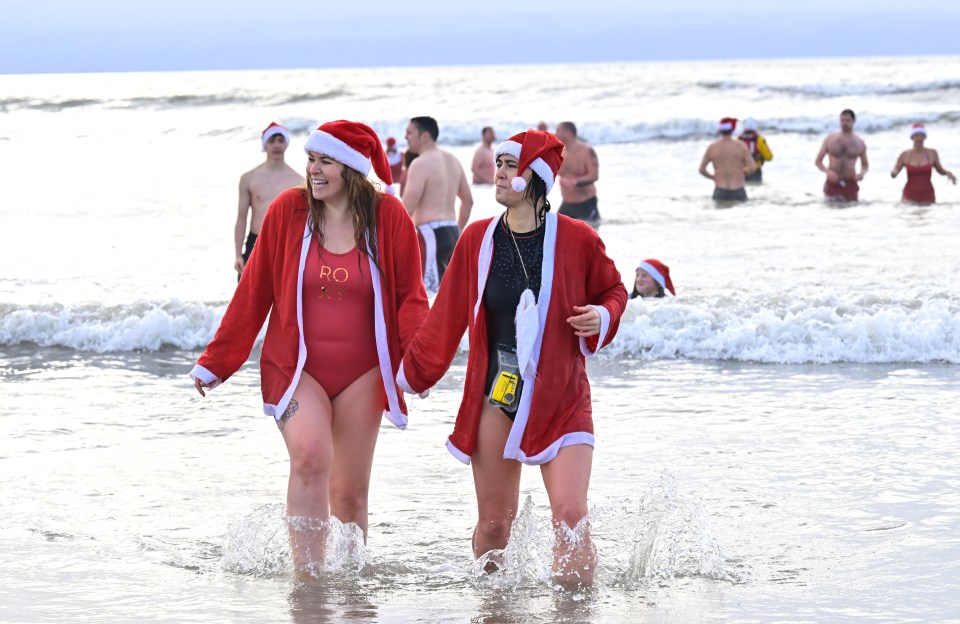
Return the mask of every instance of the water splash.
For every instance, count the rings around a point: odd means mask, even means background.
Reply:
[[[282,505],[272,504],[262,506],[229,526],[224,541],[222,566],[225,570],[239,574],[269,578],[287,576],[293,568],[291,541],[297,544],[308,544],[320,537],[323,541],[322,546],[311,551],[310,547],[303,549],[307,556],[304,566],[311,576],[320,576],[361,570],[367,564],[368,554],[360,528],[354,523],[344,524],[334,517],[326,521],[294,516],[286,516]]]
[[[640,521],[636,529],[636,536],[625,578],[629,581],[643,577],[669,578],[684,577],[700,577],[717,580],[734,580],[726,569],[726,563],[711,529],[708,517],[700,500],[680,493],[675,477],[665,470],[640,501]]]

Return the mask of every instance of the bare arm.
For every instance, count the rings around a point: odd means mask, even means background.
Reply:
[[[940,161],[939,156],[936,150],[931,150],[932,154],[932,160],[933,166],[939,174],[946,176],[955,186],[957,183],[957,179],[955,175],[943,167]]]
[[[715,175],[707,171],[707,167],[712,161],[711,149],[709,147],[705,152],[699,168],[699,173],[703,176],[711,180],[715,180]]]
[[[824,166],[823,161],[827,153],[827,144],[829,137],[825,139],[816,157],[815,161],[815,165],[821,172],[827,173],[828,169]]]
[[[239,186],[237,213],[234,236],[235,248],[235,269],[238,273],[242,272],[244,265],[242,254],[242,246],[245,236],[247,228],[247,221],[252,203],[252,199],[249,187],[248,174],[243,174],[240,179]]]
[[[475,152],[472,163],[471,168],[471,172],[474,178],[475,179],[483,175],[481,170],[482,164],[484,160],[484,155],[481,148],[478,148]]]
[[[860,155],[861,165],[861,170],[857,177],[858,182],[863,179],[869,167],[866,148],[865,144],[862,144],[863,148]]]
[[[425,188],[426,180],[425,176],[421,173],[419,164],[415,160],[407,170],[402,193],[402,201],[409,214],[413,217],[420,205]]]
[[[461,166],[461,171],[460,180],[458,186],[457,195],[460,200],[460,206],[458,216],[458,225],[462,233],[467,224],[472,210],[473,203],[472,193],[464,172]]]
[[[599,167],[597,154],[593,148],[589,148],[587,163],[587,168],[584,177],[580,178],[576,181],[575,186],[586,186],[595,183],[599,178]]]
[[[905,152],[902,152],[899,156],[891,172],[891,177],[894,178],[897,176],[902,169],[904,165],[904,156]]]

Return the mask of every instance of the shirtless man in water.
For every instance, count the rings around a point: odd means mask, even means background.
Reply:
[[[815,161],[816,167],[826,173],[827,178],[824,187],[824,193],[828,200],[843,201],[858,201],[858,182],[862,180],[869,167],[864,141],[853,132],[856,117],[852,110],[846,109],[840,113],[840,131],[829,134],[825,139]],[[860,173],[856,172],[856,160],[861,160]],[[824,157],[829,154],[828,167],[823,165]]]
[[[599,177],[598,156],[591,146],[578,138],[577,129],[573,122],[565,121],[557,125],[555,135],[564,145],[563,154],[563,162],[558,173],[562,201],[557,213],[587,222],[594,230],[598,227],[600,219],[598,208],[597,192],[595,184]]]
[[[261,138],[262,148],[266,155],[265,161],[253,169],[243,174],[240,179],[238,209],[234,232],[235,252],[235,268],[239,280],[244,267],[252,252],[266,212],[271,202],[282,190],[303,184],[303,177],[285,163],[284,155],[289,143],[289,134],[284,127],[276,123],[271,123],[263,132]],[[246,233],[246,245],[242,244]]]
[[[713,200],[720,202],[744,201],[748,199],[744,188],[746,177],[756,169],[756,164],[749,150],[743,142],[733,139],[732,135],[737,120],[733,118],[722,118],[718,125],[719,139],[708,146],[698,172],[705,177],[714,181],[715,185]],[[712,163],[713,173],[709,172],[706,167]]]
[[[450,259],[460,233],[468,223],[473,203],[472,193],[462,165],[454,155],[436,146],[439,130],[435,119],[426,116],[412,118],[407,127],[405,136],[409,150],[418,154],[417,158],[410,163],[402,193],[402,200],[417,227],[420,237],[424,284],[428,291],[435,292],[439,289],[440,280]],[[454,210],[457,197],[460,201],[459,213]]]

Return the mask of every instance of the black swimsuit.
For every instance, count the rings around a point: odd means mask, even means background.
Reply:
[[[545,225],[541,225],[531,232],[511,235],[505,222],[502,218],[493,235],[493,257],[483,297],[487,329],[488,365],[485,393],[489,397],[498,369],[496,354],[498,344],[516,348],[516,334],[515,317],[521,294],[528,286],[538,300],[541,281]],[[529,284],[524,274],[524,267],[529,278]],[[504,411],[512,420],[514,415]],[[520,258],[516,257],[519,248]]]

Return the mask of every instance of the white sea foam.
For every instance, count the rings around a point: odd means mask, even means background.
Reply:
[[[600,353],[606,358],[657,360],[661,359],[732,360],[772,363],[858,363],[937,362],[960,363],[960,302],[946,298],[902,301],[872,297],[843,298],[829,295],[812,301],[790,302],[761,295],[690,301],[679,298],[629,300],[615,340]],[[98,352],[116,352],[170,348],[201,349],[211,340],[226,306],[219,304],[172,301],[165,303],[140,302],[127,306],[55,306],[5,310],[0,325],[0,345],[32,344]],[[467,350],[466,338],[459,348]]]

